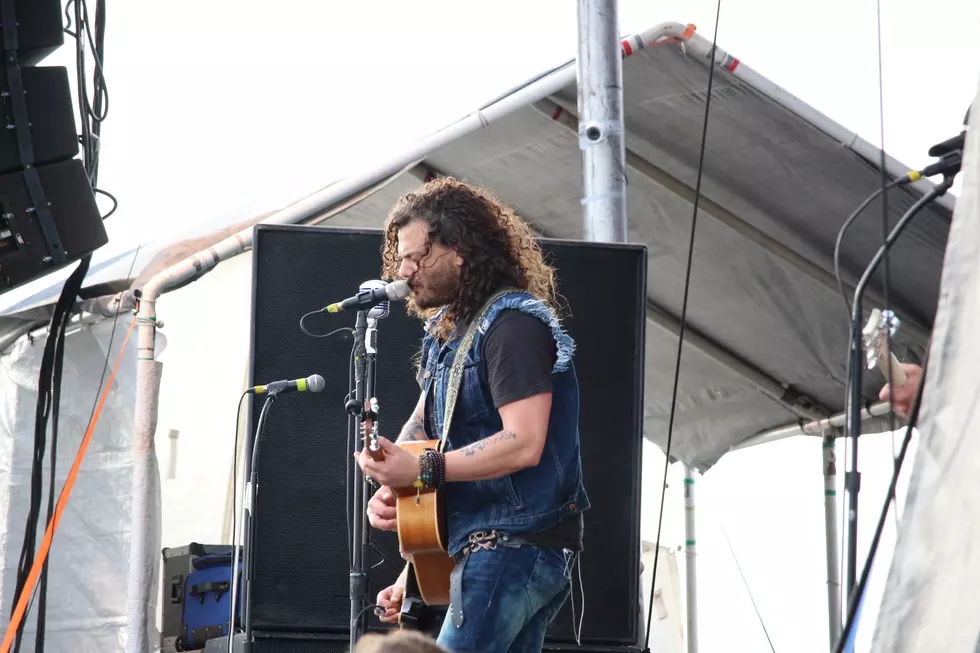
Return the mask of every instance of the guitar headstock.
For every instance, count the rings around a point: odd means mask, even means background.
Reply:
[[[376,461],[384,461],[385,455],[378,442],[378,429],[377,425],[378,403],[376,399],[372,398],[366,402],[362,416],[361,425],[361,434],[363,441],[363,450]]]
[[[899,386],[905,383],[906,375],[897,358],[890,352],[889,341],[896,333],[900,324],[899,318],[890,310],[881,310],[874,308],[871,313],[862,331],[862,335],[867,367],[870,371],[877,365],[882,372],[887,382]]]

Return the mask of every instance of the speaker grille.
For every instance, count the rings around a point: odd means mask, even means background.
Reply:
[[[377,230],[258,226],[254,246],[252,383],[322,374],[327,383],[322,393],[284,395],[272,406],[259,450],[252,612],[255,629],[346,632],[349,616],[349,559],[347,475],[351,460],[344,407],[348,391],[351,338],[347,335],[316,339],[303,335],[297,325],[303,314],[353,294],[363,281],[376,277],[380,268],[380,234]],[[558,270],[559,288],[571,311],[564,323],[577,343],[576,366],[581,388],[580,426],[586,487],[594,507],[586,513],[582,579],[586,598],[582,644],[622,644],[635,642],[639,595],[639,479],[646,252],[643,247],[543,241],[542,248]],[[402,304],[396,302],[379,326],[378,387],[381,432],[393,438],[419,398],[413,363],[423,333],[419,321],[406,315]],[[395,579],[402,566],[395,536],[373,531],[374,556],[369,599]],[[573,642],[571,606],[566,603],[549,632],[548,642]],[[353,324],[353,315],[315,316],[303,322],[309,331],[322,333]],[[253,430],[262,401],[253,402],[251,426]],[[576,614],[581,614],[581,595],[576,584]]]
[[[347,474],[352,467],[345,402],[349,389],[351,337],[308,338],[297,325],[303,314],[355,293],[362,281],[376,277],[380,268],[379,235],[344,231],[258,230],[256,241],[252,383],[322,374],[326,387],[319,394],[283,394],[270,411],[258,453],[253,613],[255,628],[346,629],[349,618],[349,541]],[[418,392],[409,358],[418,347],[422,331],[418,321],[406,315],[402,304],[396,304],[379,326],[378,389],[381,433],[394,437],[418,400]],[[396,578],[403,565],[394,534],[372,531],[373,551],[369,600]],[[353,327],[354,313],[316,315],[303,323],[311,333],[325,333],[341,327]],[[252,425],[256,423],[261,401],[254,401]]]

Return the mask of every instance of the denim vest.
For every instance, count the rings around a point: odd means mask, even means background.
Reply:
[[[578,424],[579,414],[579,388],[572,360],[575,344],[561,326],[556,316],[544,303],[527,293],[515,292],[501,297],[490,306],[480,321],[464,367],[450,429],[443,451],[459,449],[503,430],[502,422],[486,383],[485,363],[481,359],[481,342],[500,310],[515,309],[533,315],[549,325],[557,346],[557,357],[552,372],[553,396],[546,442],[539,464],[496,479],[448,484],[445,491],[448,534],[448,552],[453,556],[464,546],[470,533],[494,530],[515,534],[538,532],[555,526],[560,520],[588,509],[590,504],[583,485]],[[429,333],[423,340],[423,350],[426,354],[425,369],[419,372],[424,393],[434,392],[433,422],[428,430],[432,437],[441,437],[450,370],[463,333],[454,333],[443,346]],[[438,316],[427,325],[430,331]]]

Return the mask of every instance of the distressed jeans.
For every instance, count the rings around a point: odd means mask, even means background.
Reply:
[[[561,550],[526,546],[516,547],[499,546],[472,552],[465,564],[461,578],[462,622],[457,628],[451,614],[447,614],[437,641],[442,646],[455,653],[539,653],[542,649],[547,628],[570,593],[570,556]]]

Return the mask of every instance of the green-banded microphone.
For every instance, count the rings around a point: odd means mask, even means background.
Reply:
[[[328,305],[324,310],[331,313],[349,310],[362,310],[369,309],[384,301],[400,301],[408,298],[411,293],[411,289],[408,283],[402,279],[382,286],[362,290],[355,295],[340,302]]]
[[[323,377],[317,373],[308,377],[298,379],[277,381],[264,385],[257,385],[248,389],[248,392],[256,394],[278,394],[284,392],[319,392],[325,388],[325,381]]]

